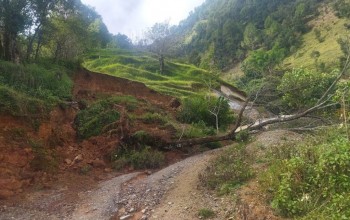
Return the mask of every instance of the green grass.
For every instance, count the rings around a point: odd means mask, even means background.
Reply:
[[[243,144],[240,145],[232,146],[226,149],[223,153],[213,160],[205,170],[201,173],[199,177],[202,185],[210,189],[217,191],[219,195],[230,194],[228,193],[234,192],[235,189],[248,180],[253,177],[253,173],[250,164],[248,160],[248,156],[246,152]]]
[[[317,51],[321,54],[318,59],[318,64],[325,63],[326,69],[336,67],[339,61],[339,57],[343,55],[337,42],[337,39],[349,35],[347,28],[343,25],[347,23],[346,19],[340,19],[334,16],[332,13],[326,14],[323,11],[320,16],[311,22],[314,26],[312,30],[303,36],[303,43],[300,49],[298,50],[284,61],[283,66],[289,68],[298,68],[302,67],[312,69],[316,69],[315,59],[310,56],[313,51]],[[319,30],[321,34],[322,42],[320,42],[317,38],[314,30]]]
[[[123,169],[128,166],[130,166],[136,169],[154,169],[159,168],[165,164],[165,158],[164,154],[160,151],[151,148],[151,147],[146,146],[138,150],[128,150],[123,152],[121,151],[113,155],[112,156],[113,167],[117,170]]]
[[[149,87],[161,93],[177,97],[189,96],[206,88],[205,83],[205,79],[210,77],[208,72],[191,65],[183,64],[175,62],[169,59],[166,59],[165,64],[165,72],[162,76],[159,72],[159,63],[157,57],[152,54],[137,51],[115,50],[101,50],[97,51],[93,51],[85,58],[84,67],[92,71],[99,72],[144,83]]]
[[[7,86],[0,85],[0,113],[10,114],[14,116],[29,117],[31,116],[36,117],[47,112],[47,107],[46,103],[42,100],[29,96],[24,93],[19,92],[14,89]]]
[[[350,164],[350,143],[346,136],[344,130],[335,128],[322,131],[294,145],[281,146],[270,152],[269,167],[265,172],[260,173],[259,183],[261,184],[261,189],[265,192],[271,203],[273,208],[280,214],[287,217],[306,219],[348,219],[350,216],[350,172],[349,168]]]
[[[213,210],[206,208],[202,208],[204,209],[200,209],[198,212],[198,216],[204,219],[209,219],[215,217],[215,212]]]
[[[47,114],[52,107],[61,102],[67,100],[71,100],[72,96],[71,92],[73,83],[69,76],[72,70],[65,67],[54,64],[48,65],[47,63],[41,64],[33,64],[19,65],[4,61],[0,61],[0,112],[16,116],[32,118],[41,118]]]
[[[137,99],[131,96],[112,96],[112,97],[101,99],[95,102],[90,104],[86,109],[79,111],[76,118],[75,123],[77,129],[77,133],[79,137],[85,139],[90,137],[99,135],[103,133],[105,128],[113,123],[118,121],[120,117],[119,109],[117,109],[113,106],[116,104],[121,104],[125,106],[127,110],[133,110],[137,107],[138,103]]]

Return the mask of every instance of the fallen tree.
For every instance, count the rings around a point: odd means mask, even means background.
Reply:
[[[349,68],[350,62],[350,48],[346,54],[346,58],[342,69],[332,83],[323,94],[319,100],[317,101],[315,105],[303,111],[294,114],[286,115],[280,115],[275,117],[264,119],[259,119],[253,123],[245,125],[241,125],[244,112],[249,102],[249,97],[246,101],[242,107],[239,113],[238,118],[234,126],[229,133],[219,136],[212,136],[199,138],[195,138],[183,140],[179,140],[172,142],[168,144],[167,148],[190,146],[202,144],[227,140],[236,140],[236,134],[240,132],[245,130],[250,132],[256,130],[258,130],[268,125],[296,120],[297,119],[305,117],[316,111],[335,105],[336,104],[330,102],[334,95],[333,91],[336,86],[341,79],[345,74]]]

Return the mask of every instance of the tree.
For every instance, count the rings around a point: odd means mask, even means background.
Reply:
[[[35,59],[39,58],[38,57],[40,48],[42,44],[43,36],[43,28],[47,23],[49,18],[49,14],[54,10],[57,3],[57,0],[31,0],[31,5],[30,5],[33,23],[32,24],[35,28],[34,27],[34,32],[29,35],[28,38],[28,42],[26,55],[26,59],[28,62],[33,51],[33,46],[35,39],[37,42],[36,41]]]
[[[20,57],[29,61],[32,59],[38,59],[41,55],[48,56],[52,55],[56,60],[63,58],[67,59],[75,57],[83,52],[88,48],[104,48],[110,40],[110,35],[106,26],[102,21],[101,17],[93,8],[83,5],[80,0],[0,0],[0,59],[19,62]]]
[[[162,23],[157,23],[149,29],[146,35],[151,42],[151,50],[157,54],[158,56],[159,62],[160,74],[164,74],[164,57],[170,44],[169,45],[169,40],[170,28],[169,21],[166,21]]]
[[[131,39],[126,35],[119,33],[117,35],[113,35],[109,46],[112,47],[123,49],[128,49],[132,48],[133,45]]]
[[[253,50],[257,49],[261,42],[261,36],[260,32],[253,23],[249,23],[245,28],[245,30],[243,36],[242,46],[247,48],[251,50]]]
[[[88,30],[90,37],[90,44],[92,48],[106,48],[107,44],[111,41],[111,37],[105,24],[103,23],[102,18],[101,19],[98,15],[97,18],[93,20],[90,24],[88,28]]]
[[[345,61],[342,69],[337,75],[327,89],[325,88],[322,90],[324,91],[314,103],[313,105],[305,109],[300,111],[293,114],[285,115],[280,115],[273,117],[265,119],[259,119],[249,124],[241,126],[242,119],[243,114],[249,102],[249,96],[246,100],[239,113],[238,118],[234,126],[229,133],[219,136],[212,136],[200,138],[195,138],[186,140],[182,140],[171,142],[168,147],[190,146],[194,145],[227,140],[234,140],[237,133],[244,130],[251,131],[258,130],[262,128],[267,125],[291,121],[308,116],[312,113],[334,105],[339,104],[333,102],[335,88],[340,80],[342,79],[349,69],[350,65],[350,51],[345,48],[350,48],[349,44],[347,45],[343,45],[344,49]]]
[[[334,72],[329,74],[330,73],[320,73],[306,69],[298,68],[300,69],[294,69],[291,71],[286,72],[282,78],[281,83],[278,87],[278,90],[283,94],[282,99],[285,104],[291,109],[295,110],[313,106],[322,95],[325,90],[331,85],[336,76]]]
[[[39,31],[41,37],[37,44],[37,51],[35,52],[36,58],[40,55],[51,57],[54,61],[76,59],[86,51],[91,48],[105,48],[110,40],[110,35],[107,28],[103,22],[100,15],[92,8],[84,5],[79,1],[57,1],[52,10]],[[42,47],[43,54],[40,53]]]
[[[26,27],[30,25],[31,21],[29,14],[28,7],[29,2],[24,0],[0,0],[0,30],[2,45],[2,53],[0,56],[1,57],[8,61],[14,61],[19,62],[19,58],[20,54],[19,50],[18,41],[17,43],[19,33],[25,32]]]
[[[273,69],[274,67],[282,62],[285,56],[285,50],[277,47],[274,47],[274,48],[268,51],[261,49],[252,52],[244,61],[242,65],[242,70],[243,70],[245,74],[245,78],[244,80],[245,82],[253,79],[262,78],[262,77],[273,73]]]

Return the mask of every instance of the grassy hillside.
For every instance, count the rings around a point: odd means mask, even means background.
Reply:
[[[73,83],[69,76],[73,70],[62,65],[52,64],[53,63],[43,61],[37,64],[17,65],[10,62],[0,61],[0,113],[6,113],[14,116],[29,117],[41,117],[47,113],[50,108],[62,101],[71,99],[71,92]]]
[[[311,69],[316,69],[317,66],[315,62],[316,58],[312,57],[312,53],[319,52],[319,56],[317,60],[318,65],[323,65],[327,68],[336,66],[339,61],[339,58],[342,54],[337,39],[348,35],[349,31],[344,25],[347,24],[346,19],[341,19],[336,17],[332,9],[328,7],[324,7],[320,9],[320,15],[316,19],[312,20],[309,24],[313,27],[311,31],[306,34],[302,37],[303,43],[300,49],[299,49],[292,55],[285,59],[284,64],[285,67],[292,67],[296,68],[303,67]]]
[[[206,88],[205,83],[206,79],[210,78],[210,74],[206,71],[191,65],[178,63],[168,59],[165,62],[165,74],[159,74],[159,63],[157,58],[151,54],[146,53],[121,50],[103,50],[92,52],[85,60],[83,66],[90,70],[128,79],[141,82],[153,89],[164,94],[180,97],[187,96],[195,92],[197,93]]]

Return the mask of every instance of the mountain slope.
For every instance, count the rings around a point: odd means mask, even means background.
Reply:
[[[284,63],[285,67],[303,67],[311,69],[319,69],[322,71],[338,65],[339,59],[343,54],[337,41],[340,38],[344,38],[350,33],[346,26],[348,22],[346,18],[339,18],[335,15],[335,11],[328,5],[324,5],[319,8],[319,15],[314,19],[309,22],[309,24],[312,28],[312,30],[302,36],[302,45],[297,51],[285,59]],[[319,68],[323,66],[322,70]]]
[[[214,1],[206,1],[203,5],[199,7],[185,20],[178,26],[176,32],[184,45],[184,49],[180,53],[185,54],[190,62],[205,68],[211,68],[212,64],[220,69],[224,69],[229,66],[244,59],[249,52],[261,48],[268,50],[275,48],[284,49],[284,56],[289,54],[292,49],[300,45],[300,36],[308,30],[306,23],[318,12],[316,10],[321,1],[315,0],[310,1],[302,0],[297,1],[283,0],[263,0],[259,1],[245,0],[218,0]]]
[[[207,71],[196,67],[192,65],[184,64],[168,60],[165,61],[165,72],[163,75],[159,74],[159,62],[153,55],[143,52],[119,50],[101,50],[93,53],[85,60],[84,65],[89,70],[103,73],[144,83],[149,87],[159,92],[177,97],[187,96],[201,91],[207,89],[206,81],[211,79],[212,77]]]

